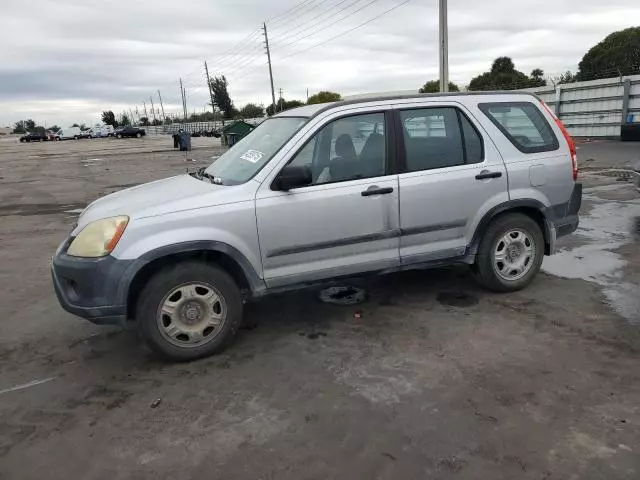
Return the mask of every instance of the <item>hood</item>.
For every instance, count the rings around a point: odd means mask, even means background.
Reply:
[[[236,187],[215,185],[206,181],[202,181],[185,174],[133,187],[116,192],[101,198],[91,203],[80,216],[77,227],[81,227],[95,220],[121,215],[126,215],[133,219],[160,215],[171,212],[187,210],[248,199],[239,197],[239,190],[245,191]]]

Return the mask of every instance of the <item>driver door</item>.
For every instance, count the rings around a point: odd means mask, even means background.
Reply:
[[[335,114],[312,134],[303,147],[294,154],[288,163],[295,165],[307,165],[311,169],[313,182],[309,185],[287,191],[273,191],[271,181],[264,182],[256,196],[256,214],[265,281],[270,288],[348,275],[394,267],[400,265],[399,246],[399,215],[398,176],[394,172],[395,150],[390,136],[393,129],[385,127],[392,121],[388,112],[379,111],[353,115]]]

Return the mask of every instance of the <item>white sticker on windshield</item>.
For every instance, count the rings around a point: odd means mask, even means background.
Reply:
[[[258,162],[264,155],[264,153],[259,151],[253,150],[248,150],[240,157],[241,159],[254,163]]]

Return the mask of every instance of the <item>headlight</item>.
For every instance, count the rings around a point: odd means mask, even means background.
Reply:
[[[89,257],[93,258],[106,256],[114,249],[121,237],[129,221],[129,217],[125,216],[118,216],[95,221],[85,226],[72,242],[67,251],[67,255],[79,257]]]

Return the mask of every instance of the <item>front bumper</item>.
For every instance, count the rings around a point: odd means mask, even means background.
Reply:
[[[117,259],[111,256],[93,259],[72,257],[66,254],[66,243],[58,251],[52,260],[52,278],[55,291],[61,306],[67,311],[75,315],[86,319],[96,324],[116,324],[125,325],[127,317],[126,293],[122,287],[122,279],[126,277],[126,272],[132,262]]]

